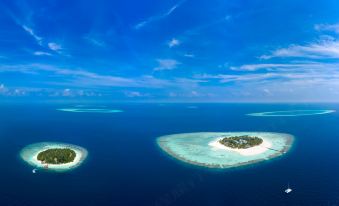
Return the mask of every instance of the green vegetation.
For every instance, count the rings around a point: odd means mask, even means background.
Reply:
[[[76,154],[73,150],[66,148],[58,148],[54,149],[48,149],[44,151],[39,153],[37,157],[38,160],[48,164],[62,164],[71,162],[75,159],[76,155]]]
[[[253,147],[261,144],[263,141],[261,138],[257,137],[254,136],[254,137],[246,135],[241,135],[243,136],[238,136],[226,137],[220,140],[219,142],[224,145],[231,148],[238,149],[245,149]]]

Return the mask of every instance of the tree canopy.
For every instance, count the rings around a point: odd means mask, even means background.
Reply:
[[[57,148],[53,149],[48,149],[44,151],[39,153],[37,157],[38,160],[48,164],[62,164],[71,162],[75,159],[76,155],[75,151],[72,150],[68,148]]]

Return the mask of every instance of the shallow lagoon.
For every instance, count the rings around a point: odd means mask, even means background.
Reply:
[[[115,113],[124,112],[121,110],[112,109],[102,108],[63,108],[59,109],[56,110],[66,112],[85,113]]]
[[[269,112],[251,113],[246,115],[253,116],[263,116],[261,117],[268,116],[272,116],[270,117],[277,116],[301,116],[316,115],[327,114],[335,112],[335,110],[288,110],[284,111],[275,111]]]
[[[191,164],[213,168],[227,168],[240,166],[254,163],[270,159],[281,155],[287,152],[290,148],[293,142],[293,136],[288,134],[279,133],[257,132],[228,132],[224,133],[206,132],[202,132],[200,133],[189,133],[169,135],[160,137],[157,140],[158,145],[166,152],[177,159]],[[225,137],[230,136],[239,136],[244,135],[257,136],[270,143],[270,147],[262,153],[248,156],[243,155],[235,151],[220,149],[211,146],[211,142],[217,141],[221,136]]]

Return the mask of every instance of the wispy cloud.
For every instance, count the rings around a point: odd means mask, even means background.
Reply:
[[[236,71],[242,71],[241,73],[233,74],[221,74],[213,75],[209,74],[197,75],[196,78],[201,79],[206,79],[217,80],[221,83],[237,83],[241,84],[246,83],[269,83],[276,84],[280,82],[285,82],[297,81],[301,84],[303,83],[306,85],[312,82],[316,82],[327,83],[331,84],[335,83],[339,85],[339,72],[337,69],[339,65],[335,63],[309,63],[307,64],[274,64],[270,65],[272,68],[272,65],[275,69],[271,71],[258,73],[259,72],[252,72],[258,69],[266,68],[263,64],[253,65],[246,65],[242,66],[246,69]],[[247,69],[249,66],[250,70]]]
[[[330,64],[328,65],[324,63],[308,62],[300,62],[302,63],[298,63],[270,64],[247,64],[239,66],[234,66],[230,67],[231,70],[236,71],[256,71],[260,70],[277,71],[292,71],[298,69],[303,69],[308,68],[309,70],[315,68],[323,68],[327,66],[333,66],[333,64]]]
[[[24,18],[20,18],[12,12],[8,10],[7,11],[8,13],[15,23],[20,27],[29,35],[32,37],[37,44],[46,49],[48,49],[52,51],[50,52],[55,52],[59,54],[63,54],[61,51],[62,47],[61,45],[54,42],[49,42],[44,39],[40,34],[39,36],[37,31],[36,33],[36,27],[30,16],[32,15],[30,14],[25,14],[27,13],[21,14],[26,17]],[[40,52],[36,52],[38,53],[32,53],[35,55],[40,55],[38,54],[46,55],[47,53],[44,54]]]
[[[20,87],[6,87],[4,84],[0,84],[0,96],[11,97],[33,96],[44,97],[99,97],[103,95],[95,90],[74,89],[66,88],[48,88]]]
[[[106,45],[105,41],[98,37],[97,37],[93,34],[89,34],[83,37],[86,41],[95,46],[101,47],[105,47]]]
[[[38,36],[33,29],[26,25],[22,24],[21,25],[21,26],[28,34],[34,38],[39,45],[42,45],[42,37]]]
[[[26,91],[25,90],[16,88],[14,89],[6,87],[4,84],[0,84],[0,96],[21,96],[26,95]]]
[[[2,92],[6,89],[5,88],[4,84],[0,84],[0,92]]]
[[[178,46],[182,43],[177,39],[173,38],[172,40],[168,42],[168,47],[171,48],[177,46]]]
[[[332,39],[325,39],[327,40],[322,40],[305,45],[290,45],[289,47],[276,50],[267,55],[263,55],[259,58],[265,60],[278,57],[294,57],[307,58],[316,59],[331,58],[335,58],[335,59],[339,58],[339,41]]]
[[[151,95],[147,93],[143,93],[136,91],[128,91],[124,92],[124,93],[126,97],[135,98],[144,97],[148,97]]]
[[[34,38],[37,43],[38,44],[42,47],[46,47],[52,51],[56,52],[57,53],[61,54],[61,50],[63,49],[61,45],[57,43],[53,42],[48,42],[46,46],[46,43],[44,43],[44,39],[36,34],[34,30],[32,28],[22,24],[22,28],[31,36]],[[39,56],[46,55],[51,55],[51,53],[38,51],[33,53],[35,55],[41,55]]]
[[[66,68],[43,64],[24,64],[20,65],[0,65],[0,72],[9,72],[13,73],[13,72],[25,74],[30,75],[49,75],[49,81],[44,82],[47,84],[62,86],[77,87],[91,88],[102,87],[115,87],[138,88],[167,88],[171,87],[175,88],[182,87],[192,87],[198,84],[202,80],[197,80],[186,78],[179,78],[163,79],[157,78],[151,75],[145,75],[134,77],[125,77],[110,75],[105,75],[81,69],[68,69]]]
[[[195,55],[190,53],[186,53],[185,55],[184,53],[184,57],[193,58],[195,57]]]
[[[315,30],[320,31],[333,31],[331,32],[339,33],[339,24],[317,24],[314,26]]]
[[[154,67],[154,71],[168,70],[172,70],[177,68],[177,66],[181,63],[174,59],[159,59],[157,60],[159,64],[155,69]]]
[[[34,55],[39,56],[51,56],[52,54],[48,52],[40,51],[37,51],[33,52]]]
[[[182,0],[173,6],[164,13],[160,14],[161,15],[152,16],[143,21],[140,22],[134,26],[134,29],[138,30],[153,22],[158,21],[164,18],[165,18],[170,15],[180,6],[186,1],[184,0]]]

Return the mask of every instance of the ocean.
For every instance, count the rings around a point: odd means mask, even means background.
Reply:
[[[57,111],[57,109],[73,106],[60,104],[0,104],[0,159],[1,163],[0,178],[0,206],[7,206],[95,206],[99,205],[164,206],[180,206],[195,205],[199,206],[284,205],[331,205],[339,205],[339,112],[321,115],[288,117],[258,117],[245,115],[250,113],[300,109],[305,110],[320,109],[339,110],[339,104],[206,104],[138,104],[124,104],[104,105],[109,108],[124,111],[119,113],[78,113]],[[210,169],[188,164],[173,158],[161,150],[156,143],[157,137],[170,134],[198,132],[236,132],[238,131],[254,131],[288,133],[295,136],[294,147],[286,154],[277,158],[248,166],[231,169]],[[19,153],[28,144],[46,142],[62,142],[78,145],[88,150],[88,157],[82,165],[72,171],[60,173],[48,171],[31,172],[33,168],[20,158]],[[289,194],[283,193],[289,184],[294,191]]]

